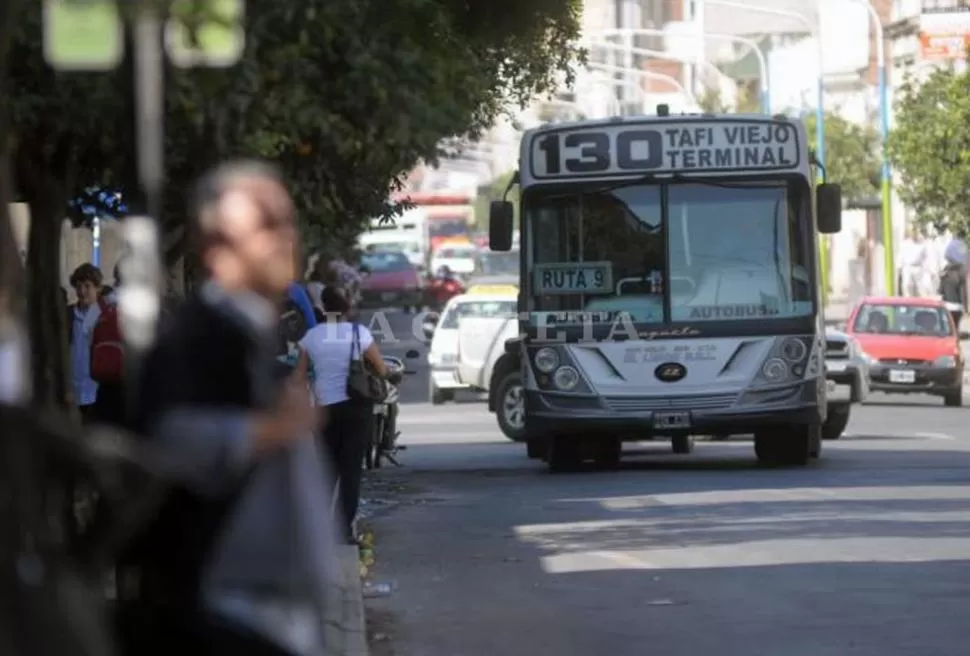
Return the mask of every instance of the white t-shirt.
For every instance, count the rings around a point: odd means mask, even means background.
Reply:
[[[300,342],[300,347],[308,354],[314,375],[313,389],[317,403],[321,405],[330,405],[348,400],[347,385],[351,349],[353,344],[354,359],[359,360],[361,356],[374,342],[373,336],[367,327],[357,323],[360,352],[353,343],[353,324],[345,321],[335,322],[331,321],[320,324],[308,331]]]

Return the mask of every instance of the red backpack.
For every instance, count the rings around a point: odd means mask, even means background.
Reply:
[[[92,379],[99,383],[120,383],[124,375],[124,345],[118,312],[118,307],[116,303],[109,303],[101,299],[99,303],[101,313],[92,332],[91,345],[91,359],[90,374]]]

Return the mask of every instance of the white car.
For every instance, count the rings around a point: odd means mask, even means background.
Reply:
[[[449,301],[436,321],[432,315],[423,326],[424,334],[431,340],[428,358],[431,373],[429,383],[429,401],[436,406],[452,400],[457,390],[486,391],[491,372],[490,367],[501,353],[504,345],[503,333],[511,330],[510,337],[517,331],[517,295],[513,293],[501,294],[458,295]]]
[[[476,262],[479,250],[473,245],[445,245],[438,249],[431,258],[430,270],[433,274],[446,265],[453,273],[466,276],[476,273]]]

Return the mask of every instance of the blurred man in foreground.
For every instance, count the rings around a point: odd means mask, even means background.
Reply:
[[[292,202],[274,168],[254,161],[223,165],[200,181],[194,208],[202,261],[209,276],[204,286],[180,307],[143,365],[134,428],[148,437],[161,473],[174,483],[155,521],[132,545],[127,558],[139,579],[138,592],[119,617],[127,653],[133,654],[204,654],[323,656],[323,605],[326,587],[336,579],[329,490],[312,435],[316,422],[305,378],[297,376],[280,382],[276,362],[278,308],[296,274],[296,238]]]

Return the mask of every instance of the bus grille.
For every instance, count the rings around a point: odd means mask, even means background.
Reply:
[[[727,408],[733,405],[738,397],[737,393],[723,394],[655,397],[635,397],[629,396],[615,397],[606,397],[606,401],[611,410],[618,412],[642,412],[668,410],[710,410]]]

